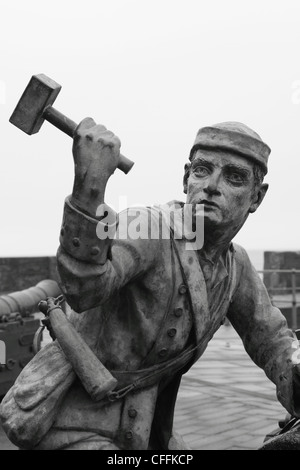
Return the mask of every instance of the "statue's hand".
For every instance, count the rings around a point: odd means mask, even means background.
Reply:
[[[103,201],[105,187],[108,179],[114,172],[118,165],[121,144],[119,138],[116,136],[103,125],[97,125],[93,119],[89,118],[84,118],[77,127],[74,135],[73,148],[73,155],[75,166],[75,178],[72,198],[74,202],[85,209],[87,207],[93,208]]]

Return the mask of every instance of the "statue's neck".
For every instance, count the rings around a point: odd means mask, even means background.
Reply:
[[[209,241],[205,241],[203,246],[201,250],[199,250],[199,255],[204,258],[209,260],[214,263],[216,263],[220,257],[229,247],[231,240],[224,242],[221,241],[212,243]]]
[[[222,254],[227,251],[229,247],[232,240],[238,232],[240,230],[241,226],[237,227],[229,227],[209,230],[205,230],[204,235],[204,242],[203,246],[201,250],[199,250],[199,255],[215,263],[216,263]]]

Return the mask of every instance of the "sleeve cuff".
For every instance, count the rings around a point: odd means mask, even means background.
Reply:
[[[80,211],[71,204],[69,196],[65,201],[63,218],[60,236],[60,243],[64,250],[75,259],[93,264],[98,264],[103,265],[110,256],[110,249],[112,240],[115,236],[117,223],[117,215],[110,207],[105,204],[102,205],[102,213],[105,217],[100,221],[89,216]]]

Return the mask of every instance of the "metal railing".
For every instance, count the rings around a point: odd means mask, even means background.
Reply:
[[[300,270],[294,269],[265,269],[261,270],[257,270],[258,273],[263,275],[263,279],[266,273],[271,275],[268,279],[269,283],[265,283],[272,303],[280,308],[280,304],[290,304],[292,309],[291,322],[291,328],[294,330],[299,328],[297,318],[297,308],[300,304],[300,285],[297,286],[297,275],[300,276]],[[286,279],[290,285],[287,287],[283,285],[276,286],[275,283],[273,274],[284,274],[291,277]],[[299,295],[297,298],[297,291]],[[276,281],[278,282],[278,278]]]

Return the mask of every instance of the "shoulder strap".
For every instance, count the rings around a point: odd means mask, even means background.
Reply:
[[[118,380],[118,389],[108,393],[107,397],[109,401],[114,401],[122,398],[132,391],[151,386],[157,383],[162,379],[166,377],[166,374],[172,375],[184,369],[184,374],[187,370],[186,367],[189,363],[192,365],[194,357],[200,353],[206,340],[211,334],[212,327],[211,329],[207,330],[201,341],[194,347],[190,346],[177,356],[169,360],[153,366],[146,369],[142,369],[134,371],[110,371],[112,375]]]

